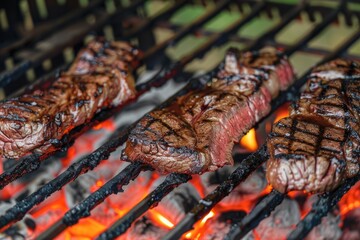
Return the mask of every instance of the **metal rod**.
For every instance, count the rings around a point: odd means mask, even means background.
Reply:
[[[311,210],[305,217],[305,218],[298,223],[295,230],[290,233],[286,239],[291,240],[304,239],[311,230],[320,223],[322,218],[326,216],[328,213],[340,200],[349,190],[354,184],[360,180],[360,174],[358,176],[348,179],[339,187],[335,190],[329,193],[323,194],[313,205]]]
[[[318,24],[306,35],[295,45],[291,47],[285,51],[285,55],[291,55],[299,49],[303,47],[309,43],[312,39],[319,35],[319,33],[325,29],[328,25],[336,19],[338,15],[343,9],[346,3],[346,0],[341,0],[337,7],[335,7],[333,11],[332,11]]]
[[[44,26],[39,30],[35,29],[29,33],[21,37],[20,39],[16,40],[0,50],[0,59],[4,59],[6,57],[12,52],[13,52],[27,44],[37,41],[41,40],[45,37],[59,30],[59,29],[80,19],[91,12],[100,7],[104,4],[105,0],[96,0],[89,2],[88,6],[78,9],[67,14],[56,20],[52,21]]]
[[[41,62],[41,60],[46,59],[47,55],[51,55],[49,54],[44,54],[42,58],[37,59],[33,60],[23,60],[12,69],[8,71],[6,71],[0,74],[0,87],[4,87],[11,83],[14,80],[18,78],[24,74],[27,70],[33,67],[38,66]],[[146,0],[136,0],[138,1],[133,1],[128,7],[124,8],[118,10],[112,14],[107,16],[105,20],[104,18],[103,24],[104,24],[112,18],[118,15],[124,14],[126,12],[130,12],[137,8],[146,2]],[[87,31],[80,36],[84,36],[89,33]],[[93,28],[99,27],[101,26],[95,24]],[[60,49],[56,49],[56,51],[62,50]],[[69,40],[73,41],[73,38]],[[65,48],[66,44],[64,44]],[[52,51],[55,49],[51,49]]]
[[[269,216],[272,211],[282,202],[285,197],[285,195],[273,189],[269,194],[262,199],[251,211],[248,215],[247,215],[238,223],[233,224],[229,232],[223,240],[231,240],[240,239],[244,237],[248,232],[257,227],[260,222],[264,219]]]
[[[137,90],[140,92],[145,91],[149,88],[149,85],[155,86],[163,83],[162,79],[171,78],[178,74],[186,65],[195,59],[201,57],[208,51],[212,48],[220,45],[224,43],[230,36],[232,34],[248,23],[252,19],[259,14],[261,10],[265,8],[266,3],[262,1],[254,7],[251,13],[242,19],[237,20],[223,31],[213,35],[213,36],[193,52],[185,56],[179,61],[170,65],[170,67],[166,68],[156,80],[147,82],[138,86]]]
[[[190,33],[202,26],[210,20],[216,16],[232,2],[231,0],[224,0],[224,1],[217,3],[215,8],[214,8],[205,14],[200,17],[192,23],[180,28],[179,30],[175,31],[175,35],[163,42],[158,44],[144,54],[144,60],[146,60],[153,56],[156,52],[162,51],[167,47],[175,44],[181,39]]]
[[[204,198],[186,215],[184,219],[173,228],[163,239],[171,240],[174,239],[179,239],[182,235],[184,233],[192,229],[193,224],[195,223],[203,217],[220,201],[225,197],[232,192],[232,190],[244,180],[256,169],[264,162],[268,159],[268,155],[266,145],[264,145],[251,155],[242,161],[236,170],[229,176],[227,180],[222,183],[212,192]]]
[[[155,206],[170,192],[179,185],[188,181],[191,179],[191,175],[181,174],[177,174],[173,173],[173,174],[168,175],[163,183],[159,185],[156,189],[149,194],[125,215],[121,219],[117,220],[113,225],[104,232],[96,239],[103,240],[114,239],[118,236],[125,232],[131,225],[134,221],[146,212],[146,211]]]
[[[100,188],[78,204],[66,212],[63,218],[61,219],[48,229],[41,234],[37,239],[51,239],[57,236],[68,227],[75,224],[82,218],[86,217],[90,215],[90,211],[102,202],[107,197],[113,194],[116,194],[123,191],[122,187],[128,184],[132,180],[136,178],[140,173],[141,171],[150,170],[150,167],[138,162],[134,162],[128,166]]]
[[[270,40],[286,26],[293,20],[304,10],[307,5],[307,1],[301,1],[301,3],[294,8],[291,9],[286,15],[281,18],[281,22],[272,28],[257,39],[251,44],[248,48],[250,51],[258,49],[266,40]]]
[[[0,216],[0,229],[14,222],[22,219],[28,211],[29,211],[35,206],[43,201],[53,193],[61,189],[65,185],[69,182],[75,179],[80,175],[85,173],[90,170],[96,167],[103,159],[107,159],[111,152],[113,152],[117,147],[121,145],[125,142],[130,131],[132,126],[120,131],[120,129],[115,132],[114,135],[115,136],[101,146],[89,155],[83,158],[69,166],[67,170],[66,170],[57,177],[52,180],[41,187],[36,191],[17,203],[12,207],[6,211],[4,215]]]
[[[155,15],[150,17],[137,25],[129,32],[124,34],[124,38],[130,39],[141,33],[145,30],[151,28],[153,28],[153,26],[156,22],[161,20],[164,19],[168,19],[178,10],[186,4],[189,3],[189,0],[177,0],[179,1],[175,1],[175,3],[169,7],[164,7],[160,12]]]

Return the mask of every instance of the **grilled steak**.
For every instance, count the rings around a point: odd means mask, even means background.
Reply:
[[[135,67],[138,62],[139,52],[126,43],[112,42],[106,42],[102,40],[95,40],[82,50],[68,72],[62,74],[47,90],[40,90],[1,102],[0,107],[0,150],[2,155],[8,158],[18,158],[35,150],[40,153],[53,150],[59,147],[60,139],[67,133],[75,127],[83,124],[90,120],[97,112],[104,108],[117,106],[129,100],[135,96],[134,81],[131,75],[130,68]]]
[[[274,188],[282,192],[294,190],[303,190],[315,193],[333,190],[346,179],[354,176],[359,173],[360,153],[359,119],[360,105],[360,68],[358,63],[337,59],[315,69],[309,78],[306,88],[299,101],[292,106],[290,117],[285,118],[274,124],[272,132],[269,137],[268,146],[271,157],[267,164],[267,178]]]
[[[153,111],[145,115],[131,132],[123,152],[123,159],[130,161],[139,161],[147,163],[163,173],[174,172],[192,174],[215,170],[227,164],[233,164],[231,153],[234,141],[238,141],[255,123],[269,112],[271,99],[290,84],[293,78],[292,68],[286,59],[280,57],[278,52],[272,48],[265,48],[258,52],[248,52],[241,55],[234,49],[230,49],[226,55],[224,67],[212,81],[203,89],[193,91],[176,99],[172,104],[165,108]]]

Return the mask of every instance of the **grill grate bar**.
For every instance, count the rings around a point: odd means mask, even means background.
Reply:
[[[103,159],[107,159],[112,151],[113,151],[119,146],[123,144],[126,140],[131,128],[130,127],[126,129],[121,131],[118,130],[114,133],[112,138],[92,153],[84,158],[81,159],[75,163],[74,163],[66,170],[57,177],[52,180],[41,187],[36,191],[17,203],[11,208],[6,211],[4,215],[0,216],[0,229],[14,222],[19,220],[29,211],[35,206],[43,201],[53,193],[61,189],[65,185],[69,182],[75,179],[80,175],[96,167]]]
[[[153,56],[155,51],[156,52],[163,51],[164,49],[170,45],[176,44],[176,43],[190,32],[192,32],[203,25],[210,20],[216,16],[229,5],[232,1],[230,0],[226,0],[217,4],[215,8],[211,10],[207,13],[203,15],[192,23],[184,27],[183,27],[176,31],[175,35],[168,40],[170,41],[163,42],[155,46],[146,53],[144,55],[144,59],[146,60]]]
[[[159,79],[154,80],[138,86],[137,90],[141,92],[147,89],[148,84],[156,86],[159,84],[162,84],[163,80],[160,79],[165,79],[169,77],[171,78],[178,74],[185,66],[196,58],[200,58],[208,51],[212,48],[221,45],[226,42],[226,41],[233,33],[237,31],[244,26],[255,17],[259,14],[261,10],[263,10],[266,5],[265,2],[261,2],[254,7],[251,13],[242,19],[237,20],[223,31],[213,35],[209,40],[191,53],[190,53],[185,56],[179,61],[172,64],[168,67],[159,75]]]
[[[275,190],[273,190],[265,197],[252,209],[250,213],[243,218],[240,222],[232,225],[230,230],[228,234],[225,239],[230,240],[240,239],[253,229],[257,227],[260,222],[264,219],[269,216],[272,211],[282,202],[285,197],[285,195]]]
[[[153,191],[149,194],[125,215],[120,219],[116,221],[113,225],[104,232],[97,238],[98,240],[113,239],[122,234],[126,232],[126,230],[130,227],[133,222],[151,208],[155,206],[170,192],[179,185],[188,181],[191,179],[191,175],[181,174],[174,174],[174,173],[167,176],[163,183],[162,183]]]
[[[335,190],[329,193],[323,194],[313,205],[311,210],[305,217],[305,218],[298,223],[295,230],[290,233],[287,238],[289,240],[303,239],[312,229],[320,223],[322,218],[326,216],[331,209],[339,202],[343,195],[345,195],[354,184],[360,180],[360,175],[346,180],[345,183]]]
[[[35,67],[42,63],[40,62],[52,55],[54,51],[59,51],[70,43],[62,43],[61,46],[54,47],[49,50],[45,51],[45,53],[40,54],[36,54],[36,56],[31,59],[24,60],[19,63],[12,69],[4,72],[0,74],[0,87],[4,87],[8,85],[14,81],[19,78],[28,70],[33,67]],[[101,23],[95,24],[90,27],[85,31],[78,35],[78,32],[76,36],[79,42],[87,34],[91,31],[102,26],[113,18],[124,13],[133,11],[140,6],[145,3],[146,0],[136,0],[132,4],[125,8],[120,9],[116,11],[112,14],[108,14],[100,19]],[[69,41],[74,41],[74,37],[67,40]]]
[[[95,0],[91,1],[87,7],[79,9],[66,15],[63,17],[56,20],[45,26],[42,26],[40,31],[35,30],[28,34],[24,36],[20,39],[13,42],[1,49],[0,50],[0,59],[3,59],[10,55],[11,53],[32,42],[41,40],[46,37],[58,30],[58,29],[70,24],[84,17],[85,15],[90,13],[103,4],[104,4],[105,0]],[[143,0],[142,4],[145,2]]]
[[[133,163],[128,166],[122,171],[96,191],[87,197],[85,200],[78,204],[73,208],[66,212],[63,218],[59,219],[55,225],[59,227],[55,228],[49,228],[48,231],[43,232],[37,239],[52,239],[55,237],[69,226],[77,223],[79,219],[90,215],[90,211],[99,204],[107,197],[112,194],[115,194],[123,191],[122,187],[128,184],[132,180],[136,178],[142,170],[150,170],[150,168],[140,163]]]
[[[140,34],[148,28],[152,28],[157,21],[161,21],[161,20],[169,18],[179,9],[185,5],[190,1],[187,0],[178,0],[180,1],[175,1],[175,3],[170,7],[151,17],[147,19],[143,22],[141,22],[134,27],[131,31],[125,34],[124,33],[124,38],[129,39],[133,38],[134,37],[139,34]]]
[[[318,24],[306,35],[295,45],[289,49],[287,49],[284,54],[289,56],[291,55],[299,49],[307,45],[308,42],[314,38],[322,31],[331,23],[335,20],[340,12],[344,9],[346,2],[345,0],[341,0],[338,6],[332,11]]]
[[[258,38],[252,43],[248,47],[249,50],[255,50],[267,40],[273,40],[273,39],[277,33],[278,33],[293,20],[304,10],[307,5],[307,1],[301,1],[301,3],[294,8],[291,9],[286,15],[282,17],[282,21],[278,24],[272,28],[260,37]]]
[[[173,228],[163,239],[179,239],[182,235],[184,233],[192,229],[193,224],[194,224],[203,217],[220,201],[226,196],[231,193],[233,189],[245,179],[256,169],[264,162],[268,159],[268,155],[266,145],[264,145],[251,155],[243,160],[241,162],[239,166],[228,178],[228,179],[221,184],[212,192],[204,198],[186,215],[184,219]]]
[[[244,172],[244,168],[252,169],[251,172],[254,170],[268,159],[268,153],[263,150],[267,148],[264,144],[255,154],[260,154],[255,165],[251,164],[247,165],[246,158],[235,171],[229,176],[228,180],[219,185],[216,189],[202,200],[186,215],[184,219],[167,234],[164,239],[167,240],[180,238],[182,234],[192,229],[193,224],[207,214],[214,206],[231,192],[242,181],[250,174]],[[275,111],[280,106],[286,102],[289,101],[295,100],[299,94],[298,89],[306,82],[307,76],[312,72],[309,70],[286,91],[282,93],[273,101],[271,113]],[[343,54],[358,38],[360,34],[358,32],[351,37],[341,46],[319,63],[321,64]],[[312,38],[304,37],[309,41],[316,36],[311,33]],[[301,45],[304,45],[303,41],[299,41]],[[293,49],[298,48],[295,45]]]

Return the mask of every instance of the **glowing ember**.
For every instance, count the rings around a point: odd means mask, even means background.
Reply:
[[[272,123],[271,121],[266,122],[265,128],[267,133],[270,133],[273,123],[277,122],[281,119],[289,116],[289,103],[285,103],[285,104],[278,108],[276,112],[274,114],[275,118]]]
[[[156,211],[155,210],[151,210],[153,211],[150,211],[152,215],[153,220],[160,225],[166,227],[166,228],[170,229],[175,225],[172,222],[162,215]]]
[[[340,203],[340,209],[341,215],[345,215],[346,214],[350,211],[356,208],[360,208],[360,182],[359,182],[352,188],[350,190],[341,200]]]
[[[113,120],[114,119],[109,119],[105,121],[100,123],[92,128],[94,129],[92,130],[106,129],[104,130],[110,131],[114,131],[116,128],[115,124]]]
[[[247,150],[252,151],[256,151],[258,149],[258,145],[256,139],[256,133],[254,128],[253,128],[240,140],[240,144],[246,148]]]

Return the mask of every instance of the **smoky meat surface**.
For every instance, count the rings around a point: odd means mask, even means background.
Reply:
[[[123,159],[129,161],[140,161],[150,165],[162,173],[176,172],[180,173],[195,174],[207,171],[213,171],[227,164],[233,164],[231,153],[234,142],[239,140],[252,126],[269,112],[271,99],[278,95],[279,91],[286,89],[293,79],[293,70],[286,58],[273,48],[268,47],[255,52],[248,52],[240,54],[236,49],[229,49],[226,55],[223,68],[217,74],[203,89],[192,91],[178,98],[165,108],[153,111],[145,115],[131,132],[123,152]]]
[[[67,72],[62,73],[48,89],[34,91],[29,94],[25,94],[18,97],[5,100],[0,103],[0,150],[2,155],[7,158],[18,158],[33,152],[40,153],[55,150],[58,146],[62,137],[74,128],[87,122],[98,112],[102,109],[117,106],[135,97],[134,81],[131,75],[131,69],[138,65],[140,52],[125,42],[108,42],[98,38],[89,43],[77,56],[74,62]]]
[[[293,104],[290,110],[290,116],[281,120],[274,125],[268,141],[268,147],[270,154],[270,158],[267,164],[267,179],[277,191],[285,192],[295,190],[304,190],[308,192],[317,193],[333,190],[346,179],[354,176],[359,173],[360,140],[359,133],[360,89],[359,79],[360,75],[360,68],[358,63],[341,59],[337,59],[314,69],[308,80],[305,91],[301,95],[300,100]]]

